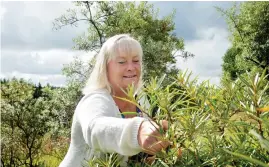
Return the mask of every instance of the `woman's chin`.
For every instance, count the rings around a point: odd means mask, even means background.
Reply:
[[[137,81],[133,81],[131,82],[126,82],[126,84],[124,84],[124,87],[127,88],[130,86],[135,85],[133,86],[137,87]]]

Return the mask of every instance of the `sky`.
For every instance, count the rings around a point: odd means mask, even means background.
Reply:
[[[76,27],[67,26],[59,30],[53,30],[52,22],[58,17],[65,13],[67,9],[74,8],[73,2],[63,1],[54,2],[50,1],[45,2],[37,1],[19,1],[15,2],[1,1],[1,69],[0,78],[23,78],[35,83],[39,82],[43,85],[48,84],[58,86],[66,86],[66,79],[62,72],[63,66],[72,62],[75,56],[80,57],[86,62],[93,56],[89,53],[72,49],[74,45],[73,39],[87,30],[86,24],[80,24]],[[222,62],[222,58],[226,51],[231,45],[228,39],[229,34],[225,20],[216,10],[213,6],[218,6],[226,9],[232,6],[233,2],[203,2],[199,1],[195,2],[171,2],[151,1],[155,8],[159,8],[159,17],[161,18],[171,13],[172,9],[176,9],[176,14],[174,20],[176,29],[175,32],[178,37],[183,37],[185,42],[185,49],[196,56],[185,61],[179,58],[177,60],[177,67],[183,70],[189,69],[194,75],[199,77],[199,81],[210,80],[210,83],[218,85],[222,71],[221,66]]]

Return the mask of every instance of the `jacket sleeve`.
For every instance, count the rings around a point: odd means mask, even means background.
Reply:
[[[94,94],[84,99],[81,103],[76,112],[76,116],[81,126],[84,139],[87,144],[94,149],[104,152],[116,152],[122,155],[131,156],[136,154],[142,151],[141,147],[139,146],[137,136],[140,125],[145,118],[136,117],[129,119],[124,119],[115,117],[115,108],[114,101],[110,100],[112,99],[102,94]]]

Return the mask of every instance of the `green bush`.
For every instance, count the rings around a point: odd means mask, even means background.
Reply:
[[[153,164],[149,165],[145,163],[129,163],[128,166],[165,166],[163,167],[172,166],[188,167],[201,166],[268,166],[269,158],[269,104],[268,85],[265,74],[247,74],[240,77],[235,81],[223,78],[221,86],[210,85],[209,81],[205,81],[199,84],[197,78],[192,79],[191,73],[185,72],[181,72],[166,86],[161,86],[165,77],[157,80],[156,78],[147,83],[143,91],[137,97],[133,97],[133,87],[128,88],[128,99],[125,99],[135,104],[143,110],[149,116],[158,123],[163,119],[170,121],[168,131],[164,132],[164,138],[161,140],[166,140],[170,142],[171,146],[156,155],[156,158]],[[107,154],[106,159],[96,159],[89,162],[91,166],[118,166],[119,156],[116,154]],[[148,97],[149,105],[136,103],[144,97]]]

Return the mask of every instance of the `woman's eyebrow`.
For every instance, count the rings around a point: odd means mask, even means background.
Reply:
[[[116,60],[120,60],[124,59],[125,61],[126,58],[122,56],[118,56],[116,59]]]
[[[131,57],[127,56],[123,56],[119,55],[116,57],[116,60],[119,60],[124,59],[124,60],[128,59],[128,57],[132,59],[135,59],[140,57],[138,55],[134,56],[129,56]]]

